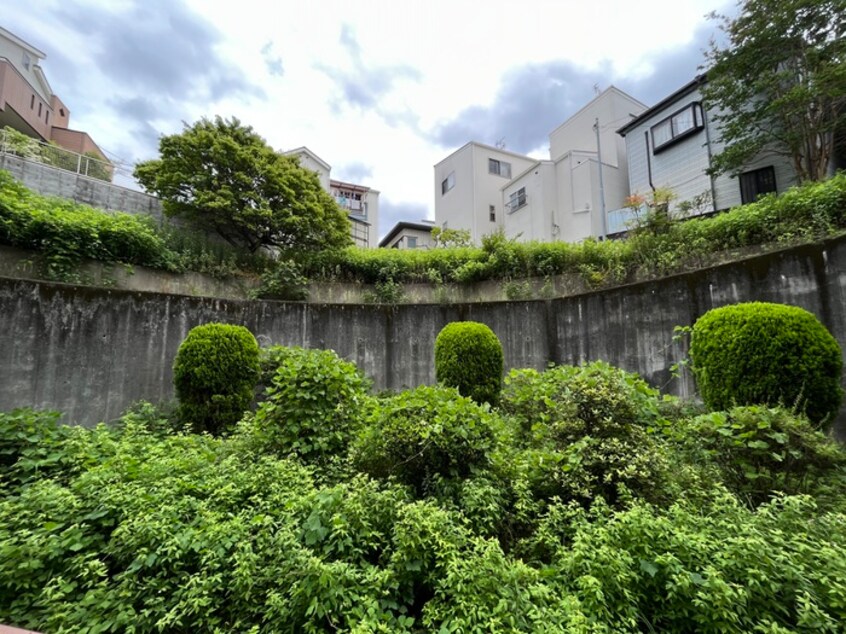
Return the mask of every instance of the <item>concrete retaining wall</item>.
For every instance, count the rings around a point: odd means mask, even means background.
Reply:
[[[744,301],[769,301],[798,305],[816,314],[846,349],[846,237],[764,255],[679,276],[594,293],[543,301],[378,306],[239,301],[78,287],[0,278],[0,410],[26,405],[65,411],[69,422],[88,424],[112,419],[138,398],[154,401],[172,398],[171,367],[177,348],[192,326],[213,321],[243,324],[255,334],[262,345],[279,344],[332,349],[351,360],[373,378],[377,389],[413,386],[434,381],[433,342],[441,328],[454,319],[486,322],[502,340],[507,367],[545,367],[549,362],[572,363],[599,359],[642,374],[650,383],[670,393],[692,397],[695,388],[689,375],[674,380],[669,369],[687,354],[672,338],[675,325],[689,325],[711,307]]]
[[[160,200],[153,196],[116,185],[36,162],[26,160],[10,154],[0,154],[0,169],[9,171],[13,177],[35,192],[47,196],[56,196],[102,209],[122,211],[127,213],[149,215],[158,220],[162,220],[162,208]]]

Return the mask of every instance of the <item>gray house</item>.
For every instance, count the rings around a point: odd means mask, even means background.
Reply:
[[[706,81],[705,75],[700,75],[687,84],[638,116],[617,131],[625,137],[628,166],[630,193],[647,194],[655,188],[670,188],[677,196],[672,206],[699,198],[703,203],[696,213],[724,210],[740,204],[754,201],[761,195],[771,192],[781,192],[796,184],[796,176],[790,163],[785,157],[774,155],[761,155],[739,175],[723,174],[716,177],[709,176],[706,171],[711,165],[711,158],[725,147],[719,140],[721,135],[711,113],[703,107],[700,89]]]

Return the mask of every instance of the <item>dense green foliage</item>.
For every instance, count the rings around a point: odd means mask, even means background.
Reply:
[[[301,632],[636,633],[841,631],[846,618],[846,510],[844,450],[785,410],[751,407],[691,418],[680,403],[667,404],[637,377],[603,364],[511,372],[499,410],[481,406],[445,387],[424,387],[393,396],[355,400],[362,386],[347,364],[328,377],[329,354],[277,348],[264,354],[265,368],[278,367],[273,384],[281,390],[302,372],[318,378],[316,385],[304,378],[281,399],[271,393],[264,403],[306,408],[305,419],[322,410],[327,438],[337,413],[362,421],[345,436],[354,437],[348,462],[341,442],[334,464],[312,459],[293,444],[267,444],[267,428],[248,416],[229,438],[179,432],[152,406],[141,404],[111,427],[61,427],[56,414],[20,410],[0,415],[0,621],[55,634],[86,632]],[[645,482],[646,455],[659,461],[653,481]],[[621,448],[589,443],[621,440]],[[338,397],[346,411],[331,409]]]
[[[176,272],[197,271],[223,277],[240,269],[259,270],[266,266],[266,258],[247,254],[222,243],[211,241],[198,234],[173,227],[157,227],[150,218],[120,213],[111,213],[62,199],[42,196],[34,193],[13,179],[8,172],[0,170],[0,244],[37,251],[44,255],[45,273],[52,278],[67,281],[81,281],[77,266],[84,258],[109,263],[134,264]]]
[[[330,195],[322,189],[317,174],[301,166],[298,158],[277,153],[251,127],[242,125],[237,119],[225,120],[217,116],[213,121],[201,119],[178,134],[162,136],[159,142],[160,158],[137,164],[134,175],[145,188],[162,199],[165,213],[173,217],[182,218],[206,230],[214,232],[231,244],[254,252],[263,246],[299,251],[340,248],[351,244],[349,221]]]
[[[846,124],[846,4],[841,0],[743,0],[731,16],[720,16],[725,37],[713,40],[708,55],[707,82],[702,91],[706,106],[712,111],[725,148],[713,157],[714,171],[735,173],[745,170],[755,157],[765,152],[767,156],[780,155],[789,160],[799,180],[822,180],[828,176],[836,135]]]
[[[344,454],[355,432],[362,422],[362,408],[368,397],[369,381],[364,378],[354,364],[341,359],[332,351],[275,346],[262,351],[262,379],[267,386],[263,400],[251,421],[251,435],[262,451],[296,456],[308,462],[326,463],[336,456]]]
[[[776,304],[754,302],[721,307],[709,311],[697,320],[692,331],[690,354],[699,390],[706,405],[712,409],[721,410],[737,405],[754,404],[784,405],[806,413],[812,421],[819,422],[830,418],[837,411],[842,399],[840,380],[842,369],[841,351],[837,342],[814,315],[799,307]]]
[[[498,401],[502,382],[503,366],[503,353],[500,341],[490,328],[484,324],[466,321],[447,324],[437,336],[434,349],[436,377],[439,382],[458,389],[459,393],[481,403],[489,403],[495,405]]]
[[[0,243],[44,252],[54,278],[74,280],[75,265],[83,258],[143,265],[173,271],[193,270],[223,277],[239,270],[262,273],[262,283],[255,296],[284,299],[303,299],[307,281],[348,281],[378,284],[373,300],[390,303],[401,297],[404,282],[427,282],[444,285],[499,279],[518,288],[514,280],[530,276],[545,277],[564,273],[579,277],[587,287],[601,287],[705,265],[730,256],[732,250],[757,245],[787,245],[834,235],[846,228],[846,173],[824,182],[808,184],[713,217],[671,223],[660,232],[638,230],[624,240],[579,243],[517,243],[497,234],[485,238],[481,248],[469,247],[407,250],[347,248],[299,255],[294,259],[283,259],[275,266],[267,258],[175,228],[157,228],[136,217],[108,213],[35,194],[13,181],[7,173],[0,171]],[[100,225],[119,225],[121,239],[130,242],[129,248],[101,249]]]
[[[354,462],[364,471],[378,477],[394,476],[400,481],[411,486],[419,496],[436,488],[440,480],[464,478],[489,466],[495,443],[495,420],[488,410],[465,397],[460,396],[454,388],[422,386],[383,400],[373,413],[354,450]]]
[[[192,328],[178,350],[173,366],[174,384],[179,404],[179,416],[183,422],[190,425],[196,430],[219,434],[228,430],[241,418],[252,402],[256,383],[259,377],[259,347],[252,333],[242,326],[226,324],[209,323]]]
[[[600,497],[612,504],[632,494],[653,501],[669,495],[668,478],[669,464],[665,449],[651,432],[659,424],[658,394],[637,376],[600,362],[584,366],[559,366],[540,372],[530,369],[514,370],[507,375],[501,402],[501,412],[511,416],[519,430],[518,445],[521,449],[518,459],[527,484],[535,498],[547,500],[557,497],[589,504]]]
[[[508,240],[501,233],[485,237],[481,248],[416,249],[412,250],[351,248],[340,251],[322,253],[302,264],[304,273],[310,279],[373,283],[389,281],[406,282],[464,283],[484,280],[547,276],[566,273],[578,275],[588,287],[610,286],[642,277],[671,273],[712,263],[725,255],[725,251],[757,245],[783,245],[820,238],[846,230],[846,175],[842,173],[822,183],[811,183],[791,189],[778,197],[768,196],[755,203],[738,207],[717,216],[670,223],[663,232],[637,232],[626,239],[597,242],[588,240],[578,244],[562,242],[524,243]]]

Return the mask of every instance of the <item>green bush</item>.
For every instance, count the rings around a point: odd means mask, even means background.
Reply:
[[[254,387],[259,377],[259,347],[254,337],[245,327],[225,324],[211,323],[193,328],[180,346],[176,356],[173,369],[176,394],[179,401],[179,414],[182,421],[198,430],[219,434],[228,430],[241,418],[252,402],[254,393]]]
[[[703,449],[708,459],[719,466],[726,486],[750,504],[756,506],[768,500],[777,492],[789,494],[809,493],[828,476],[846,464],[846,453],[838,443],[815,429],[807,419],[780,408],[770,408],[755,405],[735,407],[725,412],[715,412],[699,416],[691,422],[688,440]]]
[[[503,365],[503,353],[500,341],[488,326],[475,322],[453,322],[444,327],[437,336],[435,343],[435,355],[436,377],[439,382],[458,389],[459,393],[481,403],[485,402],[495,405],[498,401],[502,383]]]
[[[581,366],[559,366],[540,372],[533,370],[514,370],[507,375],[500,406],[502,412],[512,417],[520,431],[519,444],[521,450],[515,459],[534,496],[543,499],[559,498],[587,504],[600,497],[613,504],[630,494],[655,501],[670,498],[669,461],[660,438],[650,433],[659,423],[659,395],[639,377],[602,362],[595,362]]]
[[[262,450],[275,452],[285,455],[292,454],[311,462],[324,462],[343,455],[360,423],[370,384],[353,363],[344,361],[332,350],[312,350],[275,346],[262,353],[264,377],[273,372],[266,395],[256,411],[251,432]]]
[[[382,400],[371,414],[369,423],[363,430],[353,449],[353,461],[363,470],[377,477],[396,476],[400,481],[413,487],[419,496],[429,493],[440,478],[460,479],[489,466],[491,453],[496,445],[496,419],[494,415],[468,398],[460,396],[454,388],[439,386],[422,386]]]
[[[690,354],[699,391],[706,405],[712,410],[724,410],[736,405],[758,404],[781,405],[807,414],[813,422],[830,421],[839,408],[842,398],[840,383],[842,368],[841,350],[837,342],[813,314],[798,307],[766,303],[745,303],[713,309],[698,319],[692,330]]]

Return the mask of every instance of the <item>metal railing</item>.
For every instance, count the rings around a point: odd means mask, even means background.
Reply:
[[[43,142],[12,129],[4,128],[0,130],[0,154],[9,154],[28,160],[107,182],[112,182],[115,172],[115,166],[108,162],[87,154],[80,154],[50,143]]]

